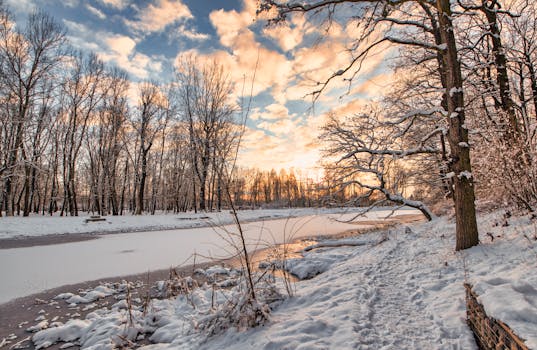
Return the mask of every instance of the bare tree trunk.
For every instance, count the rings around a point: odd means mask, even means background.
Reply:
[[[439,15],[440,32],[445,49],[442,53],[444,64],[446,68],[446,87],[448,107],[448,121],[449,125],[448,140],[451,151],[451,169],[454,173],[454,198],[456,221],[456,250],[466,249],[479,244],[476,217],[473,177],[471,168],[468,132],[465,125],[465,109],[462,77],[453,28],[450,0],[437,0],[437,8]]]
[[[535,68],[534,63],[529,53],[525,53],[524,55],[525,63],[529,73],[530,83],[531,83],[532,97],[533,102],[534,106],[535,119],[537,119],[537,74]]]
[[[128,180],[128,159],[125,160],[125,165],[124,172],[122,189],[121,193],[120,202],[119,215],[123,215],[124,206],[125,198],[125,194],[127,186]]]
[[[139,184],[137,192],[136,203],[135,215],[141,215],[143,211],[144,200],[145,184],[147,176],[147,154],[145,150],[142,150],[141,169]]]
[[[514,103],[511,97],[511,93],[507,68],[507,60],[501,38],[500,28],[498,24],[497,13],[497,1],[487,1],[483,0],[482,6],[482,10],[485,14],[489,28],[490,36],[493,46],[493,53],[495,61],[495,66],[497,74],[496,79],[499,90],[501,104],[501,108],[507,117],[507,125],[505,125],[506,132],[505,134],[507,142],[515,139],[519,129],[514,107]]]

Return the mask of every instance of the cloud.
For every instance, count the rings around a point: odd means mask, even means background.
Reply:
[[[357,24],[351,20],[343,25],[333,22],[329,25],[316,26],[300,15],[289,17],[288,25],[265,27],[262,18],[256,21],[256,0],[243,0],[243,7],[240,11],[234,10],[226,11],[222,9],[214,11],[209,16],[212,24],[215,28],[220,42],[226,49],[208,54],[227,66],[234,81],[240,81],[245,77],[248,82],[255,76],[252,92],[254,96],[266,91],[270,92],[277,103],[283,105],[290,101],[299,101],[303,100],[319,89],[323,82],[350,63],[353,57],[349,47],[355,40],[360,31]],[[381,65],[390,51],[380,46],[378,51],[372,52],[367,61],[353,68],[360,67],[360,73],[354,77],[355,70],[351,69],[345,74],[331,81],[321,97],[330,95],[331,100],[335,98],[333,93],[343,95],[349,92],[349,80],[363,81],[363,77],[371,78],[371,73]],[[279,50],[266,46],[266,37],[278,44]],[[314,38],[323,37],[319,42]]]
[[[312,106],[311,93],[321,88],[319,84],[350,64],[353,57],[350,47],[355,43],[362,29],[352,20],[343,24],[317,25],[298,15],[289,17],[288,25],[266,28],[262,19],[256,18],[256,0],[243,0],[243,8],[226,11],[222,9],[211,12],[209,17],[223,48],[203,54],[192,50],[199,58],[200,64],[204,60],[213,60],[225,66],[230,75],[230,79],[236,83],[235,96],[240,97],[242,91],[251,91],[253,97],[258,96],[267,102],[267,106],[258,106],[251,111],[250,119],[256,125],[246,133],[240,160],[246,166],[273,168],[297,166],[315,169],[320,155],[320,128],[326,121],[327,111],[345,115],[357,113],[368,103],[368,99],[381,92],[391,80],[390,74],[384,66],[386,59],[392,52],[385,47],[380,47],[370,55],[366,61],[354,68],[359,68],[359,74],[353,77],[354,69],[332,80],[316,102],[315,109],[320,115],[303,115],[295,113],[298,109],[293,106],[293,114],[287,109],[291,101],[302,103],[305,112]],[[355,83],[349,85],[351,77]]]
[[[99,53],[99,57],[105,61],[115,63],[118,67],[139,78],[144,79],[148,79],[151,73],[157,73],[162,71],[162,62],[144,54],[135,51],[136,43],[133,39],[127,36],[111,34],[105,37],[104,41],[107,46],[107,50]]]
[[[125,20],[125,23],[131,28],[136,31],[147,33],[161,32],[167,27],[182,20],[192,19],[193,17],[188,7],[179,0],[157,0],[153,3],[151,3],[146,7],[138,11],[135,20]]]
[[[61,3],[65,6],[72,8],[78,7],[79,3],[79,1],[77,0],[65,0]]]
[[[303,16],[294,16],[287,27],[282,25],[266,27],[263,30],[263,34],[272,39],[276,42],[283,51],[288,51],[292,50],[302,43],[305,34],[311,30],[308,28],[308,24],[305,20]]]
[[[78,49],[90,51],[98,53],[102,49],[102,45],[96,42],[94,36],[90,35],[91,31],[84,25],[80,23],[71,21],[64,19],[63,23],[66,27],[68,29],[68,33],[67,37],[74,47]]]
[[[30,13],[36,9],[37,7],[34,1],[35,0],[7,0],[6,2],[8,6],[10,9],[14,9],[17,13]]]
[[[211,37],[207,34],[198,32],[194,29],[188,29],[185,24],[181,24],[177,29],[177,34],[182,37],[184,37],[190,40],[195,41],[204,41],[209,39]]]
[[[253,96],[257,96],[263,92],[269,92],[274,100],[266,106],[253,108],[250,119],[256,123],[256,127],[248,131],[241,154],[241,164],[263,168],[299,166],[312,169],[317,167],[317,161],[320,157],[320,142],[318,138],[320,130],[326,119],[326,113],[316,116],[291,114],[285,106],[289,101],[304,101],[304,109],[308,109],[309,101],[303,99],[318,88],[318,84],[349,64],[353,56],[348,48],[357,33],[355,26],[351,25],[342,26],[335,23],[329,27],[317,28],[300,16],[290,17],[290,26],[264,27],[255,22],[255,0],[244,0],[242,10],[217,10],[210,14],[211,23],[215,27],[220,43],[225,49],[212,52],[205,55],[225,65],[233,81],[250,81],[254,78],[252,92]],[[344,80],[351,77],[352,71],[331,82],[319,100],[320,110],[325,111],[337,107],[336,113],[353,113],[366,103],[363,99],[349,104],[344,102],[356,96],[340,99],[336,95],[343,95],[348,92],[348,83]],[[362,66],[360,76],[356,77],[363,82],[362,75],[372,75],[387,54],[382,52]],[[324,40],[313,43],[312,38],[306,38],[310,35],[324,36]],[[367,85],[358,90],[350,92],[363,94],[372,85]],[[278,45],[276,49],[266,44],[266,37]]]
[[[351,92],[351,94],[358,94],[366,96],[370,98],[375,98],[382,95],[392,86],[396,83],[395,76],[393,72],[385,72],[374,76],[357,85]]]
[[[318,161],[320,157],[319,146],[319,142],[317,138],[317,132],[312,133],[310,129],[304,126],[294,126],[286,136],[278,135],[269,135],[261,130],[247,129],[243,141],[243,146],[239,155],[239,162],[243,166],[265,170],[278,169],[284,168],[288,169],[293,167],[302,169],[306,175],[315,177],[319,172],[319,166]]]
[[[107,17],[103,12],[98,9],[94,7],[89,4],[86,4],[85,6],[92,14],[96,16],[102,20],[106,19]]]
[[[117,9],[121,10],[125,8],[130,4],[130,0],[99,0],[103,5]]]
[[[209,16],[211,22],[216,29],[221,44],[226,47],[233,47],[240,35],[249,32],[248,27],[255,21],[255,16],[246,11],[240,12],[234,10],[228,11],[221,9],[216,11],[211,12]]]
[[[134,49],[136,45],[135,40],[127,36],[121,35],[114,35],[106,38],[105,42],[111,50],[122,56],[127,56],[131,54]]]
[[[264,112],[259,108],[255,108],[252,112],[250,118],[252,120],[257,120],[272,121],[282,119],[286,119],[291,118],[296,115],[290,115],[288,110],[285,106],[278,104],[274,103],[264,107]]]
[[[69,40],[77,47],[95,52],[103,61],[113,63],[130,74],[135,78],[140,79],[148,79],[159,75],[162,71],[165,58],[150,56],[144,54],[136,51],[136,40],[128,36],[102,31],[96,32],[92,31],[83,24],[66,20],[63,21],[70,33]]]

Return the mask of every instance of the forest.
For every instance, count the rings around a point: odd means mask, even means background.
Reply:
[[[0,217],[0,265],[7,267],[0,278],[0,321],[12,328],[0,326],[1,345],[31,343],[42,349],[62,342],[83,348],[197,349],[298,348],[490,349],[502,347],[537,348],[537,269],[537,3],[532,0],[242,0],[236,3],[181,0],[75,2],[69,9],[51,6],[63,22],[40,10],[13,13],[0,1]],[[169,72],[152,81],[135,74],[128,63],[136,57],[171,66],[145,73]],[[114,40],[94,42],[94,53],[75,40],[88,38],[86,33],[69,36],[73,23]],[[311,176],[308,158],[318,159],[319,176]],[[259,168],[246,166],[241,151],[254,158]],[[106,26],[111,19],[123,19],[114,28]],[[273,164],[294,164],[281,170]],[[177,40],[154,48],[171,37]],[[120,276],[103,283],[105,276]],[[147,281],[128,282],[130,277]]]
[[[319,140],[323,153],[324,178],[315,181],[295,170],[268,171],[241,168],[236,159],[250,106],[248,96],[232,97],[234,83],[223,65],[187,57],[177,63],[170,82],[145,81],[137,85],[137,98],[131,98],[129,75],[117,68],[103,63],[96,54],[79,52],[69,45],[65,29],[49,15],[38,11],[30,15],[24,26],[16,26],[7,7],[2,8],[0,39],[1,114],[0,175],[2,180],[1,203],[3,215],[55,214],[76,216],[80,210],[112,215],[151,213],[157,211],[220,210],[232,201],[245,208],[264,206],[363,205],[402,204],[420,209],[428,217],[434,215],[426,205],[453,197],[458,218],[469,217],[464,226],[475,232],[475,197],[483,201],[491,199],[533,211],[537,200],[535,165],[537,95],[535,5],[532,1],[459,1],[455,2],[405,1],[321,1],[312,5],[263,1],[258,7],[258,18],[273,26],[285,25],[292,16],[301,14],[328,33],[336,26],[353,34],[347,65],[316,82],[308,94],[315,102],[332,83],[348,83],[348,95],[368,58],[383,50],[396,50],[389,62],[395,78],[380,98],[343,115],[335,110],[327,115]],[[328,34],[316,41],[329,40]]]
[[[229,173],[226,166],[235,160],[244,121],[245,107],[230,98],[233,84],[224,68],[215,61],[199,64],[194,57],[185,58],[175,70],[173,81],[165,83],[146,81],[137,85],[136,97],[129,97],[131,83],[127,74],[116,67],[104,64],[94,53],[84,53],[71,48],[66,36],[66,30],[51,16],[41,11],[30,15],[24,28],[16,26],[8,9],[4,7],[1,14],[0,54],[1,58],[0,173],[3,188],[0,192],[1,214],[27,216],[31,213],[69,215],[76,216],[80,211],[114,215],[152,213],[156,211],[219,210],[233,197],[239,207],[280,206],[311,206],[326,201],[327,187],[292,171],[265,171],[235,167]]]

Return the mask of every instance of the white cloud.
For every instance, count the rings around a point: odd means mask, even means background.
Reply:
[[[289,26],[277,26],[265,27],[262,33],[276,41],[282,50],[287,51],[292,50],[302,43],[305,33],[309,32],[308,25],[303,16],[296,16],[291,19]]]
[[[257,168],[265,170],[296,167],[305,170],[304,172],[311,176],[318,173],[318,161],[320,157],[318,132],[306,126],[301,126],[291,122],[292,126],[288,125],[289,129],[286,134],[268,135],[263,130],[247,129],[243,141],[243,146],[239,155],[239,161],[242,166]],[[283,121],[282,124],[289,124],[289,121]]]
[[[285,106],[278,104],[271,104],[263,108],[266,110],[262,112],[258,107],[254,109],[251,114],[250,119],[255,120],[273,121],[282,119],[286,119],[294,117],[296,115],[290,115],[288,110]]]
[[[256,17],[246,12],[238,12],[234,10],[226,11],[222,9],[211,12],[209,17],[219,36],[221,44],[227,47],[232,47],[236,42],[240,35],[248,31],[248,26],[252,24]]]
[[[37,7],[34,1],[35,0],[7,0],[6,2],[8,6],[10,9],[14,9],[17,13],[30,13],[36,9]]]
[[[162,71],[162,63],[154,58],[139,52],[135,51],[136,44],[135,40],[127,36],[112,34],[105,34],[103,37],[107,48],[99,53],[99,57],[105,61],[112,62],[134,76],[143,79],[148,79],[151,73],[157,73]]]
[[[63,22],[68,30],[68,38],[71,43],[74,47],[78,49],[91,51],[95,52],[99,52],[103,46],[96,42],[95,43],[95,38],[90,36],[91,31],[84,25],[80,23],[71,21],[64,19]]]
[[[128,0],[99,0],[100,2],[106,6],[114,8],[121,10],[127,7],[130,3],[130,1]]]
[[[96,53],[103,61],[112,63],[129,73],[132,77],[140,79],[146,79],[157,76],[162,72],[163,67],[162,62],[165,58],[149,56],[136,51],[136,40],[128,36],[102,31],[96,33],[84,25],[80,23],[64,20],[64,22],[69,31],[70,35],[69,40],[77,47],[83,49],[90,50]]]
[[[123,56],[129,56],[134,49],[136,44],[135,40],[127,36],[121,35],[113,35],[106,38],[105,42],[111,50]]]
[[[140,9],[136,16],[136,20],[125,20],[125,23],[134,30],[146,33],[161,32],[168,26],[179,21],[193,18],[193,17],[188,7],[179,0],[157,0],[141,10]]]
[[[77,7],[79,5],[79,1],[77,0],[65,0],[61,3],[63,3],[63,5],[68,7],[73,8]]]
[[[85,4],[87,5],[85,6],[92,14],[96,16],[102,20],[106,19],[107,17],[102,11],[94,7],[89,4]]]
[[[209,39],[210,37],[209,35],[204,33],[200,33],[193,29],[188,29],[185,24],[181,24],[178,28],[177,30],[177,34],[182,37],[185,37],[193,41],[204,41]]]

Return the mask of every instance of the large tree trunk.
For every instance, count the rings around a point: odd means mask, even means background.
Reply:
[[[442,52],[443,59],[446,70],[446,86],[448,110],[448,121],[449,125],[448,140],[451,151],[451,170],[454,174],[454,198],[456,221],[456,250],[461,250],[477,245],[479,241],[476,217],[473,177],[471,170],[470,154],[468,132],[465,125],[465,113],[464,94],[462,86],[462,77],[451,17],[450,0],[437,0],[437,8],[439,15],[440,32],[445,48]]]

